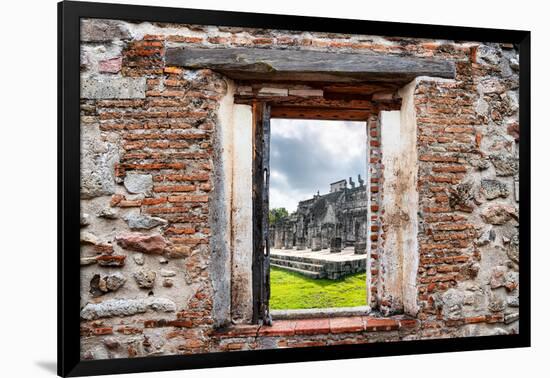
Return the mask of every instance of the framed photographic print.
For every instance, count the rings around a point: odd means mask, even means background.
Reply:
[[[530,196],[530,33],[519,31],[76,2],[59,2],[59,376],[74,376],[484,349],[525,347],[530,345]]]

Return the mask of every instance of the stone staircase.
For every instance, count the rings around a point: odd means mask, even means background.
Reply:
[[[314,279],[323,278],[326,276],[323,265],[322,264],[318,264],[296,261],[290,259],[286,256],[278,256],[278,258],[274,258],[273,255],[270,259],[270,265],[276,267],[288,270],[293,271]]]
[[[338,279],[345,277],[347,275],[360,272],[366,271],[366,258],[358,259],[336,261],[332,261],[320,258],[314,258],[306,256],[283,254],[278,254],[272,253],[270,259],[271,266],[295,272],[310,278],[319,279],[319,278]]]

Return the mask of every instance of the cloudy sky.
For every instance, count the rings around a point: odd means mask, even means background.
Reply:
[[[319,190],[321,194],[329,193],[329,183],[343,179],[347,179],[351,176],[356,183],[358,173],[365,179],[366,165],[366,127],[364,122],[303,120],[271,119],[271,137],[270,164],[271,168],[270,183],[270,208],[284,207],[290,212],[295,211],[299,201],[310,198]]]

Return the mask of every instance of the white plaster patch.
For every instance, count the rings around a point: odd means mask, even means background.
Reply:
[[[233,297],[236,303],[233,304],[233,317],[243,321],[252,319],[252,250],[253,244],[252,217],[252,108],[248,105],[235,105],[233,109],[233,168],[232,191],[233,195],[232,202],[232,263]]]
[[[401,193],[401,203],[404,211],[408,216],[408,221],[403,224],[403,259],[402,263],[403,275],[403,299],[404,311],[415,317],[418,311],[416,280],[419,262],[418,233],[418,221],[419,195],[417,189],[418,164],[417,141],[417,129],[414,99],[414,93],[416,86],[415,80],[399,91],[402,101],[400,116],[401,140],[401,159],[400,163],[404,190]]]

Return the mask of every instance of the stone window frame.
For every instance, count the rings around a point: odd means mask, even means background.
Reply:
[[[228,92],[220,107],[220,117],[222,128],[222,146],[225,162],[231,179],[228,187],[229,207],[230,283],[229,316],[234,323],[251,323],[253,319],[252,268],[253,243],[252,188],[253,143],[254,105],[268,103],[272,108],[272,118],[361,120],[366,122],[367,132],[367,192],[369,213],[367,219],[367,281],[368,307],[362,315],[370,312],[371,316],[386,316],[396,314],[405,314],[415,316],[418,311],[416,281],[419,255],[416,235],[418,231],[418,194],[416,190],[417,171],[416,126],[413,95],[417,80],[393,91],[369,96],[369,103],[378,105],[374,108],[348,109],[355,97],[333,102],[323,110],[315,106],[315,96],[307,96],[313,93],[303,89],[301,98],[289,100],[288,96],[293,90],[294,84],[287,84],[286,91],[273,90],[269,93],[270,87],[281,88],[271,83],[257,83],[252,86],[226,79],[228,84]],[[322,310],[315,315],[328,318],[339,313]],[[313,315],[298,311],[289,318],[307,318]],[[362,314],[350,312],[338,316],[354,316]],[[392,249],[392,253],[386,253],[386,246]],[[415,252],[405,254],[404,248]]]

